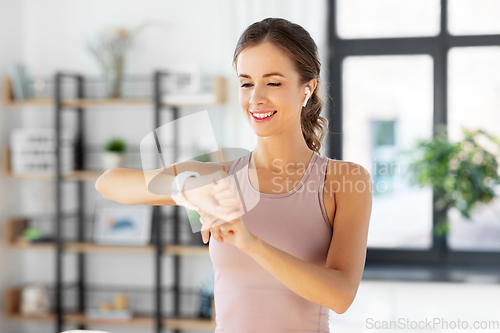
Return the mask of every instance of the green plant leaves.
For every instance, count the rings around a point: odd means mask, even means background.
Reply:
[[[108,140],[105,145],[104,148],[106,151],[115,152],[124,152],[126,148],[126,142],[124,139],[115,137]]]
[[[480,129],[471,131],[462,126],[464,139],[453,144],[447,141],[446,127],[437,125],[434,138],[430,140],[420,139],[416,140],[416,145],[415,149],[402,152],[407,156],[411,156],[411,163],[409,169],[411,175],[410,184],[422,186],[430,186],[439,194],[436,199],[435,208],[439,211],[446,211],[452,207],[456,207],[464,218],[471,219],[471,211],[479,204],[489,203],[495,196],[494,187],[500,184],[499,166],[500,148],[500,139]],[[449,233],[449,227],[446,219],[440,221],[436,225],[434,232],[441,235]],[[477,142],[479,138],[489,141],[491,145],[497,147],[496,152],[492,152],[486,149]]]

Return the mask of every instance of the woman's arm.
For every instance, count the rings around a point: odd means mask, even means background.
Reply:
[[[96,190],[102,194],[105,198],[122,204],[131,205],[141,204],[154,205],[176,205],[170,195],[160,195],[150,192],[147,187],[149,181],[160,173],[156,170],[152,171],[146,171],[121,168],[107,169],[99,178],[95,185]],[[166,183],[171,184],[175,176],[167,175],[162,175]]]
[[[212,162],[186,161],[168,167],[149,171],[145,171],[132,169],[118,168],[106,170],[99,178],[95,185],[96,190],[100,192],[106,199],[129,205],[143,204],[148,205],[176,205],[170,195],[170,186],[176,174],[186,171],[193,171],[197,172],[202,176],[209,175],[223,170],[222,163]],[[155,186],[160,186],[166,190],[164,194],[156,194],[147,187],[154,178]],[[185,188],[196,179],[189,177],[185,184]],[[223,162],[227,171],[232,162]]]

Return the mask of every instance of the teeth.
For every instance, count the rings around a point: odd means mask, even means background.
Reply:
[[[253,115],[257,118],[262,119],[268,117],[274,113],[274,111],[266,113],[264,113],[256,114],[258,113],[253,113]]]

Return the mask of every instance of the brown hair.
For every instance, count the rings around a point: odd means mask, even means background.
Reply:
[[[317,46],[310,34],[301,26],[281,18],[266,18],[261,21],[253,23],[242,34],[237,44],[233,57],[233,65],[236,69],[237,60],[239,55],[245,48],[257,45],[264,42],[270,42],[281,49],[292,61],[300,77],[300,84],[304,84],[313,79],[317,79],[317,86],[301,113],[301,127],[304,138],[308,147],[319,154],[322,146],[322,142],[328,131],[328,120],[320,115],[323,108],[323,101],[320,95],[321,91],[320,70],[321,64],[319,60],[319,56]]]

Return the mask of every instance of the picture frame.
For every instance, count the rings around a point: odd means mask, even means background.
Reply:
[[[125,205],[107,200],[101,200],[96,203],[95,210],[95,217],[93,231],[93,240],[95,244],[112,245],[147,246],[151,241],[151,227],[153,207],[148,205]]]
[[[167,67],[166,72],[170,74],[167,75],[164,81],[165,93],[170,94],[195,94],[200,92],[201,88],[201,74],[199,69],[196,64],[178,64]]]

